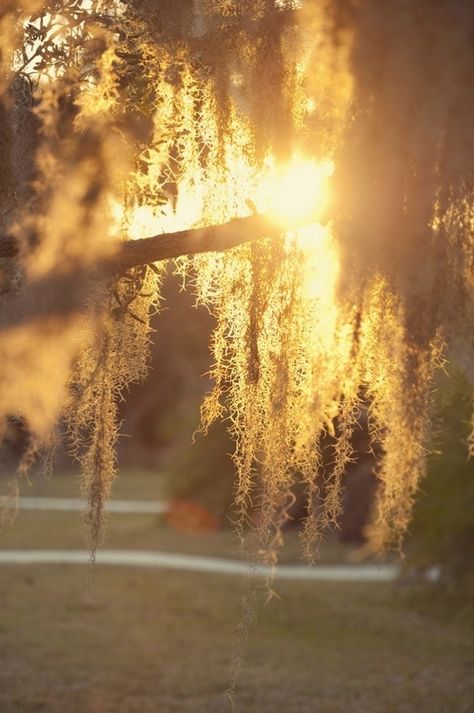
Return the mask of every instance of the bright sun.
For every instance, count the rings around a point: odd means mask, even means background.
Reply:
[[[279,224],[290,229],[309,222],[319,222],[327,209],[330,197],[330,178],[334,169],[333,161],[327,160],[319,162],[296,156],[287,164],[280,167],[273,167],[266,192],[267,196],[267,211]]]
[[[300,242],[304,242],[303,235],[308,235],[305,226],[318,226],[322,231],[331,195],[330,179],[335,165],[328,159],[317,161],[295,154],[288,163],[278,165],[273,156],[268,156],[262,169],[256,177],[248,164],[230,160],[230,184],[223,187],[223,199],[234,194],[236,208],[239,202],[245,213],[248,209],[245,198],[250,195],[255,198],[258,211],[267,215],[285,232],[296,230],[301,233]],[[177,205],[136,206],[125,215],[124,207],[115,202],[111,207],[114,224],[124,227],[130,240],[192,227],[201,222],[204,203],[205,187],[196,183],[190,186],[182,182],[179,186]],[[312,230],[313,240],[316,233]],[[254,189],[249,188],[253,182]]]

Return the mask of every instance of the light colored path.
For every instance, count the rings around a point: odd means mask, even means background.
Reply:
[[[84,511],[86,507],[86,502],[78,498],[42,497],[20,497],[19,502],[20,509],[29,510],[70,511]],[[159,501],[131,500],[112,500],[107,503],[106,508],[107,512],[126,513],[140,513],[163,514],[168,510],[168,503]]]
[[[107,565],[158,568],[197,572],[242,575],[250,575],[255,571],[246,562],[219,558],[148,551],[110,550],[101,550],[97,553],[96,562],[100,565]],[[320,565],[312,567],[301,565],[280,565],[275,569],[274,576],[280,579],[355,582],[384,582],[393,581],[399,573],[399,568],[395,565]],[[77,564],[86,565],[90,560],[90,555],[87,551],[75,550],[0,550],[0,564]],[[262,566],[256,570],[259,575],[268,576],[272,574],[271,568]]]

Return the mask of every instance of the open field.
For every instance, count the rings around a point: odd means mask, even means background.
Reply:
[[[26,568],[18,566],[1,568],[0,593],[0,710],[4,713],[207,713],[231,710],[223,694],[228,683],[235,650],[235,629],[239,621],[239,599],[248,585],[239,578],[221,576],[100,569],[90,583],[84,568],[43,566]],[[238,709],[247,713],[278,711],[289,713],[339,713],[343,711],[366,713],[421,713],[470,712],[474,703],[472,625],[468,613],[431,600],[426,589],[415,594],[387,585],[310,583],[278,583],[281,600],[274,599],[259,611],[257,624],[251,631],[237,695]]]
[[[163,498],[167,476],[163,473],[150,471],[129,469],[120,473],[113,485],[113,497],[119,499],[143,499],[158,500]],[[30,483],[21,482],[21,494],[30,497],[80,497],[80,483],[79,474],[74,471],[54,472],[53,477],[45,477],[34,473],[30,478]],[[9,476],[3,475],[3,483],[7,480]]]
[[[226,713],[232,706],[224,694],[230,682],[237,650],[236,639],[241,615],[242,597],[253,586],[250,580],[237,576],[99,567],[94,572],[83,566],[39,565],[1,565],[0,570],[0,712],[11,713]],[[279,597],[258,606],[255,624],[251,625],[236,696],[237,710],[246,713],[468,713],[474,709],[472,673],[474,662],[474,616],[464,601],[440,596],[433,587],[386,584],[277,581],[276,588]],[[227,530],[195,535],[172,531],[157,515],[109,515],[105,547],[241,557],[233,534]],[[82,549],[85,543],[81,514],[22,510],[13,526],[0,533],[0,548]],[[135,480],[130,474],[118,480],[115,496],[160,498],[159,481],[142,474]],[[75,495],[72,479],[61,477],[49,481],[46,496]],[[346,561],[350,552],[334,542],[322,548],[322,562]],[[290,532],[281,561],[293,562],[298,559],[298,534]]]
[[[148,549],[161,551],[243,559],[240,545],[231,527],[209,532],[187,532],[169,528],[161,515],[137,513],[122,514],[108,513],[105,519],[105,535],[103,545],[109,549]],[[32,548],[37,549],[84,549],[86,538],[82,514],[78,512],[20,510],[12,526],[6,526],[0,534],[0,549]],[[158,473],[126,471],[117,478],[113,490],[113,499],[131,499],[166,500],[165,476]],[[51,479],[33,479],[31,486],[22,483],[21,495],[31,497],[79,497],[79,484],[74,474],[55,474]],[[336,563],[349,561],[351,549],[333,540],[320,547],[319,562],[324,563]],[[285,536],[285,545],[278,560],[283,563],[301,562],[301,549],[300,538],[295,530],[289,530]],[[248,547],[251,551],[255,544],[249,535]]]
[[[160,516],[149,514],[121,514],[111,513],[106,518],[105,536],[103,546],[109,549],[140,549],[240,559],[244,558],[234,533],[229,528],[213,532],[195,533],[180,532],[168,527]],[[0,534],[0,549],[83,549],[85,545],[86,533],[81,513],[71,512],[20,511],[12,526],[6,526]],[[301,548],[298,533],[291,529],[286,535],[286,543],[279,558],[281,564],[301,562]],[[321,547],[319,563],[334,563],[347,562],[351,550],[335,542],[330,542]],[[249,536],[249,549],[253,546],[252,540]]]

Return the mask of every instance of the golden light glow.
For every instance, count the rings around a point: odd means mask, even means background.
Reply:
[[[306,100],[305,105],[306,113],[311,114],[315,111],[316,107],[316,102],[314,98],[309,96]]]
[[[318,162],[295,156],[289,164],[276,168],[269,182],[268,189],[268,213],[279,223],[284,227],[290,228],[307,222],[319,222],[328,206],[330,197],[330,188],[329,181],[334,169],[333,161],[327,160]]]
[[[121,230],[130,241],[145,238],[163,233],[167,233],[194,227],[202,220],[203,206],[203,194],[202,187],[194,185],[190,186],[183,181],[179,186],[178,197],[174,205],[170,199],[167,203],[153,206],[149,205],[138,205],[126,208],[116,200],[110,200],[110,216],[112,223],[112,235]]]
[[[131,239],[143,238],[158,234],[191,228],[203,223],[203,215],[206,204],[208,212],[215,213],[214,222],[222,222],[248,213],[247,197],[253,196],[258,212],[267,214],[285,231],[289,231],[289,240],[297,231],[299,242],[308,244],[321,237],[325,230],[321,224],[330,201],[330,178],[334,169],[334,163],[328,159],[319,162],[296,155],[286,165],[277,165],[272,155],[268,157],[262,170],[257,174],[246,160],[230,156],[227,161],[229,169],[221,184],[213,186],[213,196],[216,207],[206,191],[206,180],[190,182],[183,181],[179,183],[177,201],[155,206],[144,205],[125,208],[112,200],[111,213],[115,231],[118,227]],[[305,226],[312,226],[317,229],[310,232],[299,230]],[[225,214],[221,214],[223,205],[230,206]],[[215,207],[214,211],[208,209]]]

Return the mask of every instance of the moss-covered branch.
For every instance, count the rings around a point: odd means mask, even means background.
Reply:
[[[255,214],[247,217],[233,219],[227,223],[200,228],[162,234],[142,239],[122,242],[112,256],[100,260],[92,267],[80,267],[58,275],[50,275],[30,285],[28,290],[24,291],[21,296],[6,296],[3,305],[3,313],[0,317],[0,330],[10,328],[31,320],[60,315],[71,314],[80,310],[81,306],[89,291],[91,282],[104,277],[118,275],[131,268],[181,256],[209,252],[221,252],[258,238],[276,236],[282,232],[282,228],[266,214]],[[13,236],[0,237],[0,258],[17,258],[21,248]],[[307,218],[291,227],[295,228],[312,221]]]
[[[281,227],[266,214],[255,214],[247,217],[233,219],[227,223],[169,233],[165,233],[137,240],[132,240],[121,243],[115,254],[102,267],[111,272],[117,272],[137,266],[172,258],[200,253],[218,251],[224,251],[246,242],[262,237],[276,235],[281,233]],[[0,238],[0,258],[6,258],[17,257],[20,251],[19,243],[13,236],[7,235]],[[313,221],[307,218],[296,225],[291,226],[295,228],[302,224]]]

